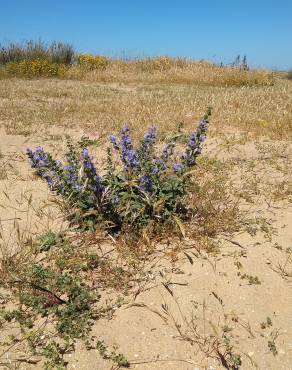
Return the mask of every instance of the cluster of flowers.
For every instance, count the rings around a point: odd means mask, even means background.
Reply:
[[[86,54],[80,54],[79,56],[78,54],[77,60],[78,64],[82,67],[84,67],[91,70],[100,69],[104,70],[108,65],[110,62],[111,61],[107,58],[103,56],[98,55]]]
[[[50,189],[66,197],[70,198],[72,202],[81,201],[86,201],[88,208],[96,205],[96,201],[100,198],[105,189],[102,177],[99,176],[87,149],[83,149],[78,157],[71,146],[66,154],[67,164],[63,166],[62,161],[54,160],[50,154],[44,151],[43,147],[37,147],[35,151],[28,149],[26,153],[30,160],[31,167],[36,170],[36,174],[44,179],[47,183]]]
[[[80,153],[72,144],[68,146],[69,151],[65,154],[67,162],[64,166],[60,161],[54,160],[51,155],[39,147],[34,151],[27,149],[27,153],[32,167],[36,169],[36,173],[45,180],[51,189],[64,196],[72,203],[86,211],[93,209],[104,214],[100,215],[113,223],[113,219],[121,218],[120,223],[124,222],[123,210],[127,209],[127,218],[129,214],[129,209],[133,211],[130,218],[134,220],[139,211],[147,209],[149,213],[154,212],[149,205],[149,199],[154,203],[163,198],[163,203],[168,212],[176,212],[178,200],[184,193],[183,185],[186,177],[182,175],[196,164],[196,160],[202,151],[202,144],[205,139],[208,128],[208,114],[200,122],[196,130],[190,137],[185,151],[179,158],[179,162],[174,162],[175,141],[171,141],[165,145],[160,155],[155,154],[155,146],[157,131],[155,127],[151,127],[142,139],[138,148],[134,147],[129,128],[125,126],[121,131],[121,136],[119,140],[115,135],[110,135],[110,141],[120,160],[121,166],[114,167],[112,163],[107,168],[105,176],[100,176],[87,149],[82,148]],[[111,161],[112,153],[110,148],[108,162]],[[151,215],[147,214],[147,219],[151,219]],[[147,207],[144,206],[147,199]]]
[[[124,127],[121,131],[122,136],[120,141],[120,143],[115,135],[110,135],[110,140],[113,145],[113,148],[121,154],[120,157],[124,165],[124,169],[127,171],[141,171],[142,167],[142,160],[149,160],[149,156],[151,156],[151,150],[155,144],[156,134],[156,128],[152,127],[145,135],[140,147],[138,150],[134,150],[130,134],[130,131],[128,127]],[[184,172],[196,164],[196,160],[202,151],[202,143],[205,141],[209,123],[207,114],[200,122],[195,132],[191,134],[186,150],[181,156],[181,161],[172,165],[174,171],[178,173],[180,172]],[[164,146],[161,156],[158,158],[152,158],[155,165],[154,172],[158,172],[160,170],[165,170],[167,167],[167,162],[174,153],[175,142],[173,141]]]
[[[18,62],[12,62],[7,64],[6,69],[7,72],[12,75],[19,76],[33,77],[35,76],[54,77],[58,76],[59,77],[64,77],[68,69],[68,65],[58,63],[54,63],[44,59],[37,59],[33,60],[25,60]]]

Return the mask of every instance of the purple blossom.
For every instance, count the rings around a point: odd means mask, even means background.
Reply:
[[[115,135],[111,134],[109,138],[111,143],[112,143],[115,150],[119,150],[120,149],[117,141],[117,137]]]
[[[169,157],[173,155],[174,151],[175,143],[173,142],[171,142],[164,146],[161,157],[161,159],[165,162],[169,159]]]
[[[150,159],[152,152],[153,147],[155,143],[156,137],[156,127],[151,127],[145,134],[143,140],[141,141],[139,149],[137,151],[137,155],[140,160],[142,166],[143,166],[143,162],[147,161]]]
[[[140,187],[143,191],[150,192],[153,190],[153,183],[150,176],[147,175],[143,175],[140,179]]]
[[[121,132],[123,135],[129,133],[130,131],[130,129],[126,126],[122,128],[121,131]]]
[[[79,191],[81,187],[80,186],[78,176],[78,174],[73,166],[69,165],[65,166],[64,167],[64,179],[67,185],[69,185],[72,190],[76,190]]]
[[[139,169],[140,165],[137,152],[133,149],[133,146],[130,134],[130,132],[129,128],[125,127],[121,130],[122,135],[121,140],[121,158],[124,164],[124,167],[126,171]]]
[[[166,165],[164,161],[161,159],[155,159],[154,163],[153,174],[158,174],[160,172],[165,170],[166,169]]]
[[[81,156],[81,159],[83,163],[84,172],[88,180],[87,187],[89,189],[93,191],[94,193],[99,194],[103,192],[104,191],[104,187],[102,183],[102,178],[98,175],[95,167],[90,156],[89,155],[88,149],[83,149]]]
[[[120,202],[120,197],[117,195],[113,195],[110,200],[111,200],[112,205],[114,206],[118,206]]]
[[[48,167],[50,163],[49,158],[47,154],[42,147],[37,147],[34,153],[31,149],[27,149],[26,152],[28,156],[30,159],[31,166],[34,168],[41,168]]]
[[[191,134],[186,151],[181,157],[182,159],[182,165],[186,168],[192,166],[196,164],[196,158],[201,154],[202,150],[202,142],[204,142],[206,138],[206,133],[208,129],[209,120],[205,117],[200,121],[198,126],[194,133]]]
[[[46,176],[46,180],[50,188],[51,186],[52,188],[53,183],[52,178],[50,176]]]
[[[27,149],[26,152],[30,160],[31,166],[36,169],[36,173],[44,179],[45,179],[48,185],[51,189],[55,189],[60,191],[61,186],[61,182],[58,174],[62,171],[62,166],[61,162],[53,161],[51,157],[46,153],[42,147],[37,147],[34,153],[31,149]]]
[[[144,141],[146,142],[150,142],[148,143],[154,144],[156,137],[156,127],[152,126],[144,136]]]
[[[180,163],[175,163],[174,162],[173,167],[174,172],[178,172],[177,173],[182,171],[183,169],[183,165]]]

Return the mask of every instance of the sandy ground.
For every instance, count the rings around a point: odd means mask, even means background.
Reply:
[[[180,323],[182,332],[192,336],[190,321],[193,313],[197,318],[198,332],[208,335],[221,330],[225,326],[233,328],[230,333],[235,344],[234,352],[240,354],[243,362],[242,369],[281,370],[292,370],[292,278],[279,273],[278,266],[285,266],[285,270],[292,273],[292,262],[287,262],[289,254],[285,249],[292,248],[292,203],[281,201],[272,207],[264,203],[253,208],[252,218],[257,213],[270,220],[275,233],[268,238],[265,232],[260,231],[252,237],[247,231],[230,236],[221,235],[217,240],[220,246],[220,252],[214,255],[208,255],[204,252],[198,253],[193,249],[188,252],[193,262],[183,255],[175,266],[163,259],[147,272],[153,277],[148,290],[142,293],[133,301],[131,296],[126,297],[127,303],[117,310],[111,320],[101,319],[93,326],[93,334],[103,339],[110,348],[117,346],[119,352],[124,354],[132,363],[131,368],[139,370],[175,370],[224,369],[215,359],[209,358],[194,344],[179,338],[174,322]],[[45,185],[32,174],[24,154],[25,148],[37,146],[41,141],[41,132],[29,138],[19,135],[7,135],[1,130],[0,146],[3,156],[1,160],[2,174],[0,181],[0,216],[3,234],[7,241],[7,249],[16,247],[13,231],[16,221],[22,231],[37,233],[51,228],[56,229],[65,227],[66,223],[51,202]],[[68,369],[88,370],[113,370],[113,364],[109,361],[102,360],[96,350],[87,351],[80,345],[75,353],[68,355]],[[248,278],[241,278],[245,274],[258,277],[260,284],[249,284]],[[267,343],[274,338],[278,354],[274,356]],[[254,152],[248,145],[242,147],[246,157],[251,157]],[[59,144],[53,141],[47,141],[45,146],[55,151]],[[21,364],[20,369],[38,369],[39,365],[29,365]],[[265,329],[260,326],[266,320],[268,316],[273,324]],[[230,157],[243,157],[235,151]],[[165,287],[165,283],[173,294],[173,297]],[[168,316],[162,306],[167,307]],[[31,197],[30,208],[27,201]]]

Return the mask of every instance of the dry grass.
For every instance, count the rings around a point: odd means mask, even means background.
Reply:
[[[178,122],[183,122],[187,130],[191,129],[194,123],[201,117],[207,106],[213,106],[212,125],[211,131],[217,130],[221,133],[240,131],[258,136],[265,135],[279,139],[286,139],[291,137],[292,129],[292,107],[291,103],[292,85],[288,80],[277,78],[273,86],[216,87],[212,86],[198,86],[186,84],[138,85],[134,87],[116,84],[103,84],[95,82],[73,80],[43,79],[33,80],[11,79],[2,80],[0,87],[0,125],[6,129],[7,133],[16,134],[30,134],[37,128],[42,128],[41,132],[47,135],[49,129],[58,126],[59,133],[63,133],[61,127],[74,129],[82,126],[83,130],[91,131],[95,135],[102,135],[117,130],[126,123],[135,128],[135,133],[140,136],[144,128],[157,123],[162,134],[166,134],[176,126]]]
[[[78,79],[93,82],[133,84],[182,84],[200,86],[270,86],[274,84],[274,74],[268,70],[250,70],[244,66],[231,67],[227,66],[220,66],[211,62],[205,61],[199,61],[183,58],[160,57],[131,60],[123,60],[111,59],[101,56],[96,56],[89,54],[79,55],[75,55],[75,63],[73,63],[73,56],[69,53],[70,46],[61,43],[54,46],[53,52],[57,52],[57,57],[51,57],[49,51],[45,50],[44,45],[41,49],[44,57],[37,55],[32,59],[35,54],[30,55],[30,50],[22,49],[18,50],[16,46],[12,45],[13,52],[11,57],[8,50],[0,51],[0,77],[4,78],[8,76],[38,77],[40,74],[38,70],[34,76],[32,67],[29,74],[27,72],[27,68],[18,68],[18,63],[43,62],[51,63],[55,61],[68,64],[68,57],[71,61],[64,72],[58,74],[58,77],[69,79]],[[28,53],[27,57],[17,54],[22,50],[25,56]],[[45,73],[41,75],[45,77],[49,75]],[[37,45],[37,51],[41,48]],[[13,62],[11,67],[9,62]]]
[[[79,78],[87,81],[98,82],[132,84],[170,84],[168,83],[207,86],[243,86],[264,85],[269,86],[273,84],[273,74],[267,70],[258,70],[248,71],[237,68],[225,67],[221,67],[213,63],[204,61],[200,62],[180,58],[175,59],[164,57],[158,58],[150,58],[130,61],[114,60],[110,61],[109,66],[105,69],[98,69],[89,72],[83,71],[78,68],[72,68],[67,75],[70,78]]]

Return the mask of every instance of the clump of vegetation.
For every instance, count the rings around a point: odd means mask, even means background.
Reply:
[[[103,56],[88,54],[81,54],[77,56],[77,63],[78,63],[80,67],[84,68],[87,70],[104,70],[109,64],[109,59]]]
[[[61,262],[65,249],[70,248],[70,253],[74,255],[74,246],[64,239],[50,232],[39,238],[40,248],[37,249],[43,253],[51,253],[46,249],[41,249],[45,245],[57,245],[60,251],[52,255],[46,255],[42,262],[36,262],[32,260],[27,263],[23,262],[16,267],[12,261],[3,265],[0,271],[4,280],[4,287],[10,291],[10,302],[16,303],[15,308],[0,308],[0,326],[3,331],[9,323],[20,327],[20,333],[12,341],[12,346],[17,346],[18,343],[25,341],[28,346],[29,355],[38,357],[45,356],[46,360],[45,369],[59,368],[64,369],[66,364],[63,355],[73,350],[77,339],[88,340],[91,328],[91,323],[96,315],[94,304],[98,302],[100,297],[97,291],[92,289],[82,278],[82,269],[78,271],[68,265],[63,269]],[[83,265],[87,267],[86,260]]]
[[[278,354],[278,350],[276,344],[276,340],[279,335],[280,334],[278,330],[273,330],[270,334],[270,340],[268,340],[268,347],[270,351],[273,355],[273,356],[277,356]]]
[[[287,78],[288,80],[292,80],[292,70],[290,70],[287,74]]]
[[[12,62],[7,65],[5,70],[9,75],[21,77],[64,77],[68,68],[65,64],[55,63],[48,61],[44,59],[37,59],[33,60],[26,60],[18,62]]]
[[[58,234],[50,230],[47,233],[43,234],[39,237],[40,245],[40,251],[47,251],[51,249],[53,247],[57,245],[61,242],[63,241],[63,236],[62,234]]]
[[[112,350],[114,351],[109,352],[107,347],[103,341],[99,341],[96,343],[96,347],[100,354],[103,359],[110,360],[115,363],[120,367],[124,367],[126,368],[130,367],[130,363],[124,355],[119,353],[117,355],[116,351]]]
[[[16,354],[25,347],[25,362],[36,363],[45,358],[44,369],[65,369],[67,365],[65,355],[73,351],[77,341],[83,341],[87,349],[97,348],[102,357],[112,361],[123,367],[128,367],[129,363],[125,357],[114,350],[109,352],[104,344],[91,334],[91,329],[95,319],[107,315],[112,309],[110,305],[103,307],[100,302],[99,288],[112,286],[111,282],[115,272],[111,273],[117,266],[111,267],[110,263],[95,253],[89,253],[88,249],[84,248],[85,240],[71,242],[67,237],[50,231],[42,235],[34,241],[36,245],[35,252],[28,260],[23,260],[19,263],[12,260],[1,261],[0,272],[2,280],[1,287],[8,294],[4,300],[0,294],[0,328],[3,335],[1,339],[1,345],[13,349]],[[92,275],[98,273],[100,278],[92,285]],[[12,336],[6,335],[6,329],[8,333],[12,325],[15,330]],[[6,363],[0,353],[0,364]],[[10,363],[19,361],[12,356]],[[118,302],[114,305],[119,306],[122,302]],[[106,278],[101,277],[106,273]]]
[[[35,41],[31,40],[20,44],[22,43],[11,43],[7,45],[0,45],[0,66],[4,67],[3,70],[4,76],[30,77],[64,77],[69,67],[74,61],[75,52],[72,45],[60,42],[53,42],[48,45],[41,41]]]
[[[50,63],[64,64],[68,65],[73,63],[74,59],[75,52],[72,45],[67,43],[59,42],[53,42],[48,45],[41,41],[35,41],[31,40],[23,43],[11,43],[7,45],[0,45],[0,65],[5,65],[9,63],[17,63],[25,61],[31,61],[38,60],[46,61]]]
[[[242,279],[246,279],[248,281],[249,285],[260,285],[261,283],[261,282],[257,276],[255,276],[249,275],[245,273],[246,274],[241,274],[239,271],[238,274],[241,278]]]
[[[121,131],[120,141],[114,134],[109,137],[113,148],[108,148],[106,167],[98,172],[87,148],[78,148],[69,142],[66,155],[67,165],[63,164],[39,147],[34,151],[28,149],[27,154],[36,173],[46,181],[51,190],[63,196],[67,205],[70,210],[71,220],[83,228],[92,229],[102,227],[114,233],[127,231],[130,229],[132,233],[136,233],[153,230],[160,225],[176,226],[178,230],[182,231],[182,221],[189,219],[193,212],[188,206],[190,177],[192,167],[196,165],[196,161],[201,152],[208,128],[210,111],[208,111],[188,140],[185,151],[178,157],[174,151],[178,136],[176,135],[169,139],[160,154],[155,148],[156,134],[156,127],[151,127],[136,149],[133,144],[129,128],[125,126]],[[112,159],[116,153],[116,162]]]
[[[260,325],[261,329],[265,329],[272,326],[272,324],[273,326],[272,321],[270,317],[267,317],[265,322],[262,322]]]

